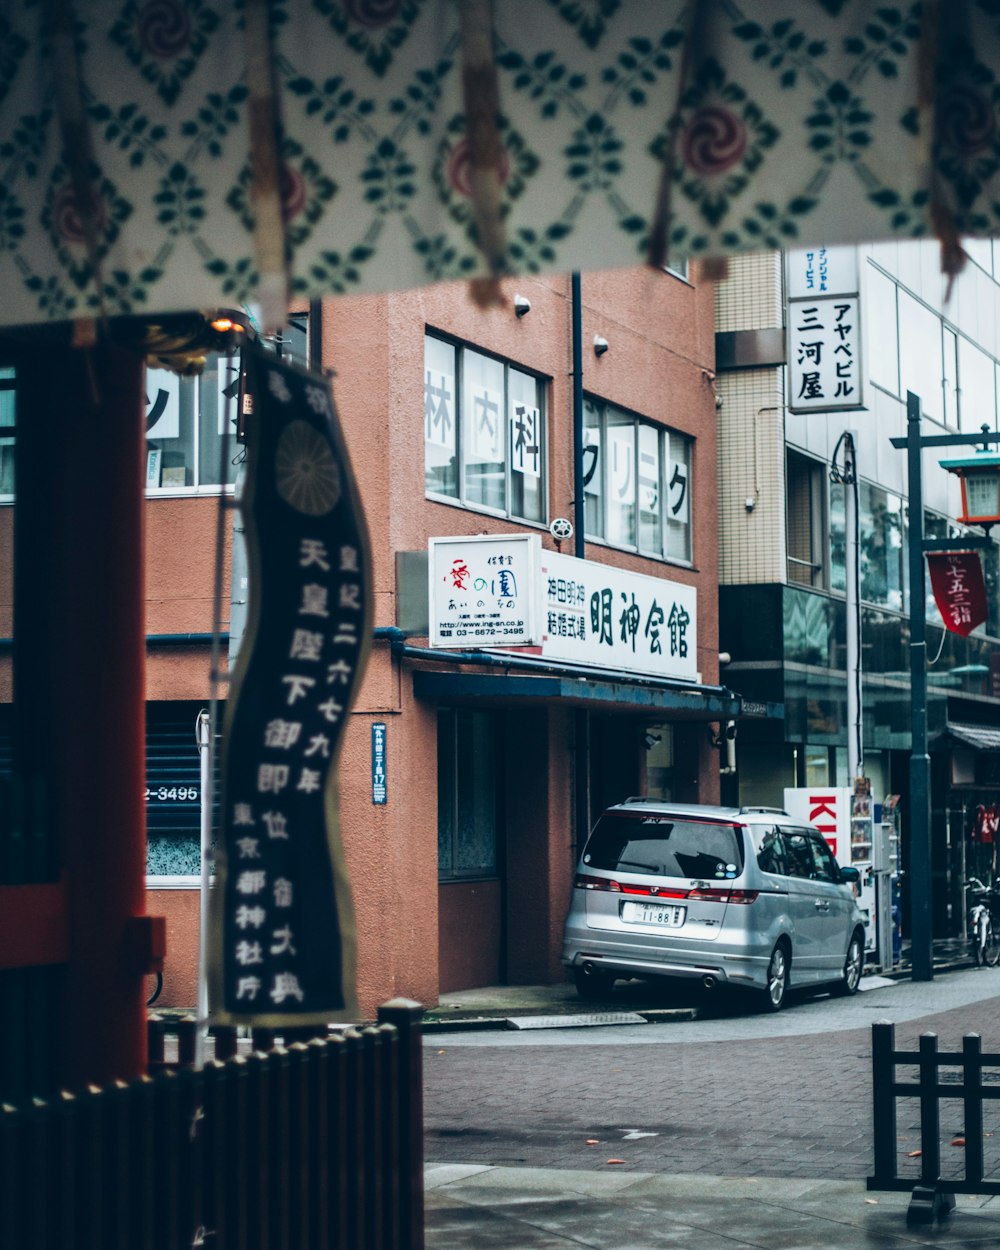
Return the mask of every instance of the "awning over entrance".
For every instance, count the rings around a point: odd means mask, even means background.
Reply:
[[[949,722],[945,730],[939,735],[934,744],[938,747],[946,745],[959,744],[979,751],[1000,752],[1000,727],[964,724]]]
[[[604,712],[617,712],[665,716],[672,720],[711,721],[735,719],[740,713],[740,696],[722,687],[621,680],[621,674],[596,672],[592,678],[576,674],[528,676],[521,674],[489,674],[415,669],[413,673],[414,693],[417,698],[450,703],[538,704],[559,703]]]

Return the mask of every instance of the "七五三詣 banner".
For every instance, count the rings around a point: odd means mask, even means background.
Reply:
[[[338,828],[336,770],[343,731],[367,656],[371,610],[368,544],[363,515],[326,380],[252,345],[246,348],[248,386],[254,399],[246,483],[242,500],[250,569],[248,627],[231,686],[224,733],[221,813],[212,904],[209,970],[210,1016],[219,1023],[307,1025],[351,1014],[354,1007],[354,915]]]

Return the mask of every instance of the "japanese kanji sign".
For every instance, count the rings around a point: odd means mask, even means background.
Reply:
[[[927,558],[933,594],[944,624],[948,630],[966,636],[987,620],[987,603],[983,573],[978,552],[968,551],[951,553],[928,553]]]
[[[429,544],[429,569],[430,645],[449,648],[527,645],[538,643],[535,584],[540,541],[537,535],[491,535],[487,536],[432,538]]]
[[[547,659],[695,681],[701,680],[697,667],[697,593],[694,587],[544,550],[536,534],[431,538],[429,558],[430,604],[430,644],[435,647],[498,648],[535,645]]]
[[[794,412],[856,408],[862,404],[860,349],[859,303],[857,296],[836,296],[789,301],[789,354],[788,359],[789,409]]]
[[[700,680],[697,662],[697,593],[695,587],[548,551],[542,553],[540,592],[545,602],[541,651],[546,658],[693,681]]]
[[[218,1022],[298,1025],[324,1022],[354,1011],[354,923],[337,819],[336,766],[343,730],[367,657],[371,613],[370,566],[365,525],[326,380],[251,346],[247,363],[248,385],[254,397],[247,476],[242,502],[251,572],[249,618],[227,705],[223,758],[222,806],[212,903],[209,988],[211,1017]]]

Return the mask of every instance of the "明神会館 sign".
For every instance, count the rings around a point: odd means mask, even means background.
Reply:
[[[429,541],[430,645],[443,648],[530,646],[545,659],[695,682],[701,680],[697,664],[697,592],[694,587],[544,550],[537,535],[499,535],[480,538],[436,538]]]

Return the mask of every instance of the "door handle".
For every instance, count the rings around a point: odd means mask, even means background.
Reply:
[[[815,904],[816,909],[821,910],[828,911],[830,906],[829,902],[824,900],[816,899]]]

